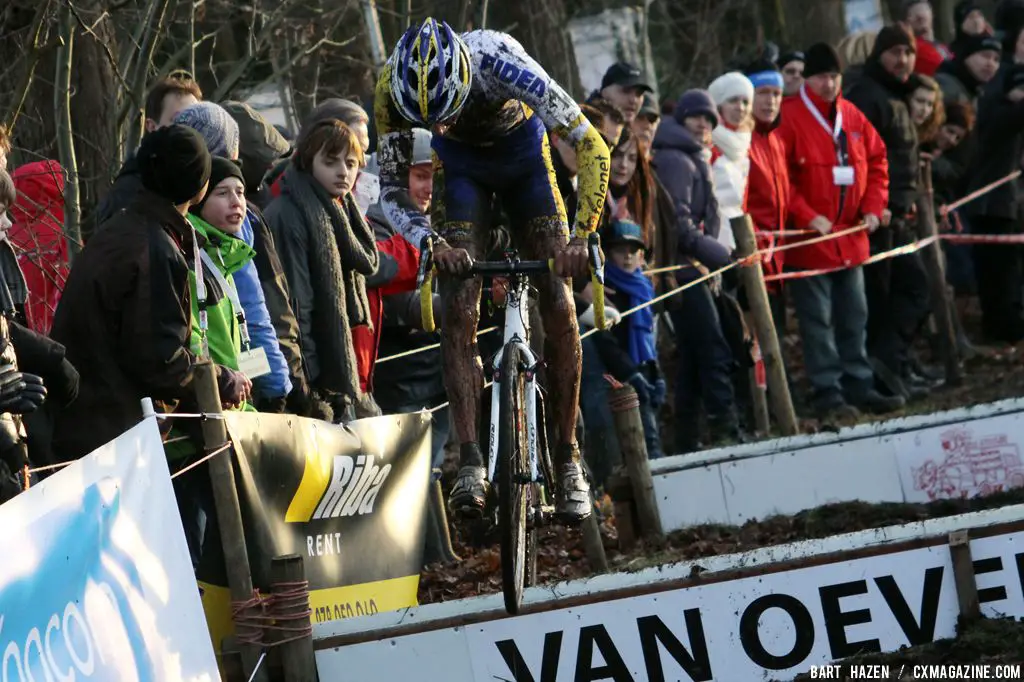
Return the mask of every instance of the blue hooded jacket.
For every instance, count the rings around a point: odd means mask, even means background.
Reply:
[[[254,386],[259,395],[266,398],[277,398],[287,396],[292,388],[288,366],[279,344],[268,310],[257,270],[254,262],[250,261],[233,276],[240,302],[245,312],[247,325],[253,347],[260,347],[265,351],[272,373],[263,376],[254,381]],[[239,238],[251,247],[254,243],[254,233],[251,222],[256,219],[248,208]]]

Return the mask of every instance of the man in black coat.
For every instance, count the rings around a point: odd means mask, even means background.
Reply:
[[[905,100],[909,92],[907,83],[915,64],[915,41],[908,32],[897,26],[887,26],[880,31],[873,50],[864,66],[862,77],[853,82],[844,95],[865,114],[886,145],[890,181],[888,210],[892,222],[869,235],[872,255],[914,242],[915,235],[908,217],[914,212],[918,189],[919,151],[916,129]],[[865,266],[865,285],[869,308],[867,346],[877,376],[890,393],[903,395],[905,399],[924,397],[928,390],[927,381],[913,372],[909,358],[909,350],[914,337],[927,317],[929,306],[929,289],[926,271],[918,253],[914,253]]]
[[[189,75],[182,72],[177,75],[162,79],[150,89],[145,102],[145,128],[148,133],[171,124],[177,114],[184,109],[202,100],[202,93],[197,82]],[[122,166],[113,184],[96,209],[94,223],[97,228],[111,218],[117,211],[128,206],[143,188],[139,167],[134,152]]]
[[[969,191],[976,190],[999,179],[1020,168],[1022,152],[1024,148],[1024,65],[1016,64],[1007,71],[1001,89],[991,91],[981,100],[976,124],[978,153],[973,158],[967,174]],[[982,315],[983,332],[992,341],[1014,343],[1024,339],[1024,310],[1021,247],[1007,244],[978,244],[972,247]],[[1021,185],[1017,182],[1007,182],[964,207],[973,231],[982,234],[1019,234],[1021,230]]]
[[[183,401],[195,410],[193,377],[198,359],[191,346],[191,298],[189,280],[195,233],[184,216],[204,196],[209,179],[211,159],[203,140],[194,130],[174,124],[145,136],[137,154],[143,187],[131,203],[94,236],[74,262],[52,326],[52,338],[66,347],[66,357],[80,371],[79,396],[68,408],[57,413],[53,439],[54,457],[59,461],[78,459],[122,434],[142,419],[141,399],[152,398],[159,411],[171,412]],[[242,374],[224,366],[216,366],[222,401],[232,406],[246,399],[252,385]]]

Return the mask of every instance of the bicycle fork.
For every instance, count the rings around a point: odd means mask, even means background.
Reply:
[[[540,434],[538,430],[537,411],[537,400],[539,389],[537,381],[538,360],[528,345],[518,339],[513,339],[508,342],[520,344],[531,365],[522,370],[525,378],[525,402],[523,407],[526,429],[527,451],[529,462],[529,477],[517,482],[522,485],[542,482],[539,467],[539,452]],[[501,352],[495,356],[492,368],[492,391],[488,456],[488,480],[493,484],[495,480],[495,474],[499,449],[498,434],[498,426],[501,416],[500,409],[502,384],[507,379],[501,375]],[[538,519],[542,518],[544,501],[542,496],[532,495],[531,500],[534,511],[529,516]]]

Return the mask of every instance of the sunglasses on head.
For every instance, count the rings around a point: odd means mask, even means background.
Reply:
[[[183,69],[175,69],[168,74],[168,78],[185,82],[191,82],[195,80],[193,74],[187,70]]]

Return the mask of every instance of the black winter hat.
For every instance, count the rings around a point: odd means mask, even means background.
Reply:
[[[780,70],[784,68],[789,63],[795,61],[806,62],[806,54],[802,51],[790,51],[782,54],[778,59],[776,63]]]
[[[1002,54],[1002,44],[997,38],[990,36],[964,36],[961,49],[957,52],[956,57],[959,61],[964,61],[968,57],[979,52],[989,50]]]
[[[196,196],[208,182],[211,172],[211,157],[203,137],[194,129],[176,124],[152,131],[143,138],[136,157],[144,187],[177,206],[185,203]]]
[[[954,14],[955,26],[958,34],[963,23],[971,12],[981,9],[976,1],[972,0],[962,0],[954,7]]]
[[[882,28],[877,35],[875,43],[870,58],[875,60],[884,52],[894,47],[903,46],[908,47],[912,52],[916,52],[916,46],[914,37],[906,30],[898,25],[890,25]]]
[[[816,75],[828,73],[841,73],[840,59],[835,49],[827,43],[822,42],[814,44],[805,52],[806,58],[803,76],[806,78]]]
[[[211,171],[209,179],[209,187],[207,192],[200,203],[195,205],[191,209],[192,213],[200,214],[203,206],[217,185],[224,180],[228,178],[237,178],[245,187],[246,183],[241,166],[235,161],[222,157],[216,156],[211,159]]]

